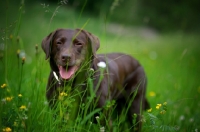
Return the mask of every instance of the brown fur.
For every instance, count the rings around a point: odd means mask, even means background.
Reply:
[[[42,42],[42,47],[46,55],[46,59],[50,59],[51,70],[47,86],[46,96],[51,105],[54,104],[54,100],[52,100],[53,92],[57,89],[59,85],[54,76],[53,75],[53,71],[59,75],[59,70],[58,65],[64,66],[66,63],[70,66],[76,66],[80,67],[84,62],[89,60],[90,64],[85,68],[93,68],[95,72],[94,73],[94,87],[96,86],[99,80],[99,68],[97,64],[102,61],[106,63],[107,65],[104,75],[104,77],[96,93],[97,96],[99,96],[98,107],[103,107],[107,100],[116,100],[120,107],[116,107],[120,110],[125,107],[124,105],[127,100],[131,98],[127,98],[133,95],[137,91],[136,97],[135,97],[129,110],[129,114],[128,118],[132,124],[132,117],[135,112],[138,116],[137,117],[137,122],[139,122],[137,126],[137,130],[140,131],[141,129],[141,112],[140,108],[144,110],[150,107],[145,97],[146,89],[146,76],[143,68],[136,59],[128,55],[120,53],[102,54],[96,56],[96,51],[99,47],[100,43],[98,38],[87,31],[78,29],[74,30],[66,29],[58,29],[47,36]],[[88,73],[85,70],[85,75]]]

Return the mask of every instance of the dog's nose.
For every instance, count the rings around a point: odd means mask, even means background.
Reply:
[[[62,58],[62,61],[70,61],[71,57],[69,54],[63,54],[61,58]]]

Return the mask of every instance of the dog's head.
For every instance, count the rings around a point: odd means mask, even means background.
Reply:
[[[57,29],[44,38],[42,42],[42,47],[46,55],[46,59],[50,59],[50,64],[53,71],[58,72],[62,78],[63,79],[67,80],[71,78],[85,61],[89,59],[91,59],[96,55],[96,51],[99,47],[100,43],[98,38],[90,33],[84,30],[78,29],[73,30],[69,29]]]

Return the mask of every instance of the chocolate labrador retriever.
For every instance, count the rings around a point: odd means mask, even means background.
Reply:
[[[42,43],[42,47],[46,55],[46,59],[49,59],[51,68],[51,70],[46,90],[46,96],[51,106],[55,104],[56,98],[55,92],[58,87],[64,87],[69,80],[72,80],[72,88],[76,86],[73,84],[77,84],[77,78],[84,80],[88,75],[88,69],[93,69],[94,71],[93,79],[94,89],[95,93],[98,98],[98,107],[103,108],[108,100],[115,100],[117,105],[120,104],[117,110],[121,110],[126,107],[124,102],[128,102],[134,95],[134,99],[131,103],[129,110],[129,114],[127,118],[132,124],[133,114],[137,113],[137,131],[141,131],[141,111],[149,108],[149,104],[145,98],[146,86],[146,76],[143,68],[136,59],[128,55],[119,53],[104,54],[96,55],[96,52],[100,45],[99,39],[92,34],[84,30],[80,29],[70,30],[72,29],[58,29],[53,32],[43,39]],[[103,78],[99,85],[100,73],[101,69],[105,67],[105,69],[103,74]],[[95,85],[99,84],[98,89]],[[103,64],[103,67],[100,65]],[[78,75],[81,74],[81,77]]]

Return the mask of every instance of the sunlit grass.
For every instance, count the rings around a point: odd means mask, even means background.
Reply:
[[[79,14],[67,7],[60,7],[55,17],[50,21],[53,12],[57,6],[50,5],[49,12],[45,12],[40,3],[36,3],[22,15],[21,25],[19,29],[19,34],[14,34],[14,26],[1,28],[8,29],[6,37],[4,33],[0,42],[0,69],[1,73],[0,82],[0,97],[1,101],[0,108],[0,131],[57,131],[58,129],[62,131],[69,130],[81,130],[85,129],[85,131],[94,130],[98,131],[103,128],[97,122],[96,124],[90,119],[94,113],[99,111],[93,111],[85,117],[87,124],[80,124],[81,116],[77,119],[76,124],[71,127],[64,124],[63,120],[55,117],[55,111],[50,109],[45,97],[45,89],[49,72],[49,66],[40,47],[41,39],[51,31],[57,28],[80,28],[89,20],[86,29],[98,36],[101,42],[101,45],[98,53],[119,52],[123,52],[131,55],[138,59],[143,66],[147,74],[148,80],[147,94],[146,95],[151,105],[151,109],[144,113],[143,124],[143,131],[199,131],[200,117],[200,90],[199,75],[200,71],[199,52],[199,44],[200,40],[198,35],[182,33],[160,34],[155,39],[144,38],[137,34],[128,35],[110,33],[103,19],[82,15],[79,19]],[[114,131],[118,131],[123,117],[117,117],[115,123]],[[68,93],[61,93],[62,98],[68,98]],[[8,18],[13,16],[8,14]],[[5,69],[7,74],[5,77]],[[5,58],[5,53],[8,56]],[[6,46],[7,48],[1,48]]]

